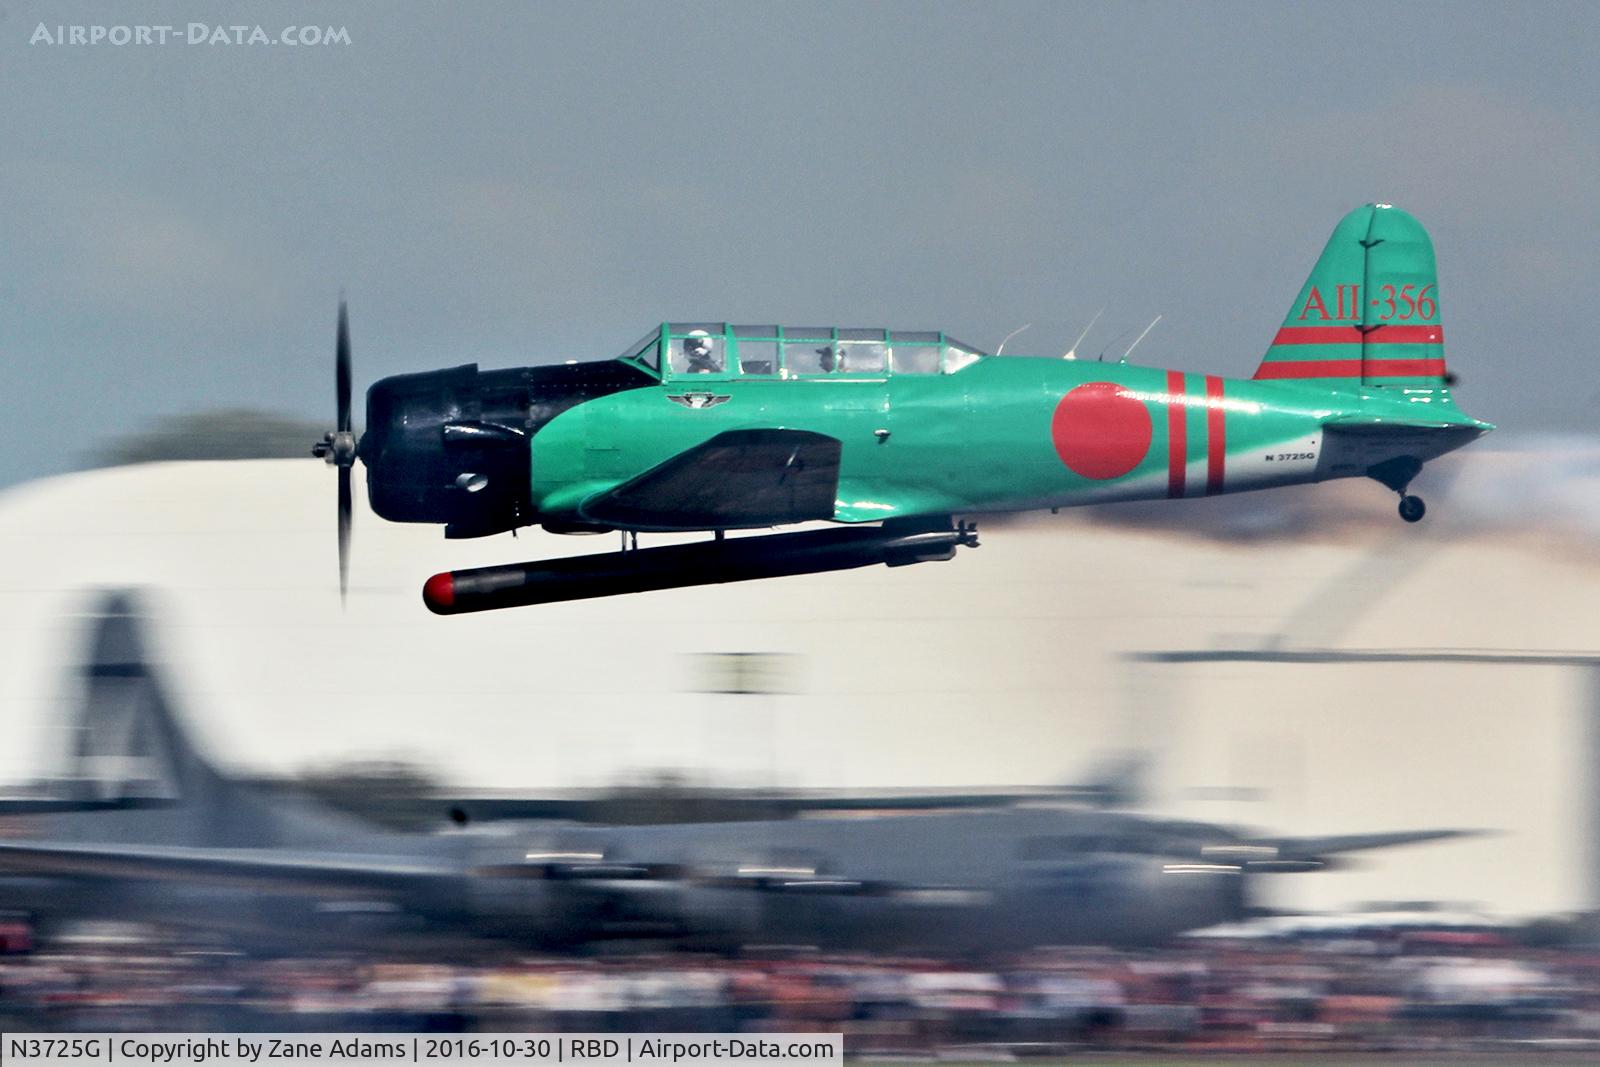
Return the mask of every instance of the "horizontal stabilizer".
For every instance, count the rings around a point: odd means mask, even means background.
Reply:
[[[1438,431],[1469,435],[1469,440],[1479,436],[1493,428],[1492,424],[1476,421],[1465,423],[1459,420],[1400,419],[1389,417],[1378,419],[1363,416],[1334,417],[1323,424],[1325,430],[1341,434],[1381,437],[1419,431],[1427,432]]]
[[[1483,831],[1456,829],[1405,831],[1342,835],[1281,838],[1272,840],[1270,844],[1276,847],[1281,858],[1299,860],[1317,860],[1346,853],[1424,843],[1479,835]]]

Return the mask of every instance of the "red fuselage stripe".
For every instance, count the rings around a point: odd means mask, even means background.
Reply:
[[[1226,450],[1226,439],[1225,410],[1221,403],[1223,398],[1223,381],[1220,377],[1207,375],[1205,379],[1207,406],[1207,472],[1206,495],[1222,493]]]
[[[1167,403],[1169,476],[1168,493],[1169,498],[1180,498],[1184,496],[1186,485],[1187,447],[1187,406],[1184,402],[1185,392],[1185,374],[1177,371],[1167,371],[1167,392],[1170,398]]]
[[[1363,343],[1363,332],[1357,326],[1316,326],[1312,327],[1282,327],[1272,341],[1273,346],[1284,345],[1357,344]],[[1370,329],[1365,335],[1366,344],[1443,344],[1442,327],[1438,325],[1395,325],[1381,324]]]
[[[1411,377],[1444,377],[1446,363],[1440,358],[1425,359],[1368,359],[1277,361],[1263,363],[1254,375],[1255,380],[1278,379]]]

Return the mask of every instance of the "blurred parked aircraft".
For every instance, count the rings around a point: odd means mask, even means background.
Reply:
[[[100,605],[83,674],[83,707],[71,744],[72,771],[43,811],[36,791],[7,811],[0,848],[0,906],[31,911],[41,921],[90,918],[134,919],[235,930],[271,945],[302,947],[316,933],[368,935],[419,930],[508,938],[548,948],[575,948],[604,940],[728,949],[753,944],[971,952],[1055,943],[1138,943],[1247,915],[1251,879],[1264,873],[1317,870],[1346,852],[1452,837],[1452,830],[1299,838],[1259,836],[1212,824],[1168,821],[1071,804],[821,818],[601,827],[560,820],[510,821],[431,834],[382,831],[309,800],[240,781],[217,771],[187,742],[148,658],[133,597],[114,593]]]

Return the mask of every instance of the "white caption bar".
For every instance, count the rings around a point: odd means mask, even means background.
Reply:
[[[283,1034],[169,1033],[0,1033],[0,1067],[215,1067],[374,1064],[421,1064],[441,1067],[562,1064],[605,1065],[634,1064],[709,1067],[713,1065],[842,1065],[843,1041],[840,1033],[639,1033],[514,1033],[459,1035],[430,1035],[399,1033]]]

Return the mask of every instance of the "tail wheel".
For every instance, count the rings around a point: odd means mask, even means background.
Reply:
[[[1421,520],[1426,512],[1426,507],[1424,502],[1420,497],[1412,495],[1406,495],[1401,498],[1398,509],[1400,517],[1408,523],[1415,523]]]

